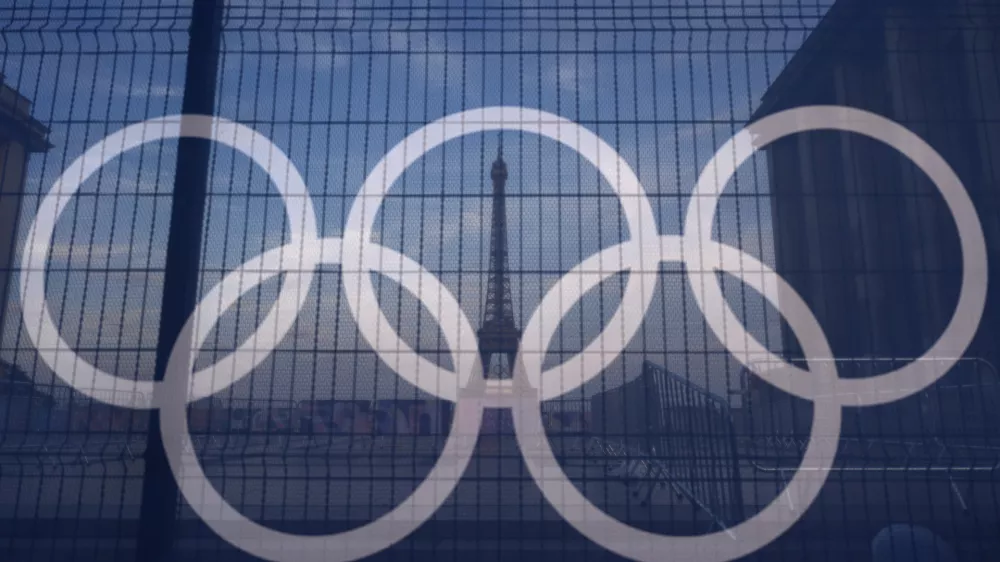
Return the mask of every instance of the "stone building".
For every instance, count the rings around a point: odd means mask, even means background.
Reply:
[[[25,178],[25,172],[30,154],[44,152],[52,147],[47,140],[48,129],[31,116],[31,102],[4,81],[4,76],[0,73],[0,270],[0,302],[5,302],[12,276],[13,259],[16,253],[18,218]]]
[[[767,161],[776,269],[808,303],[828,338],[843,377],[867,377],[891,370],[925,353],[940,336],[955,310],[961,278],[961,252],[954,219],[929,179],[894,149],[861,135],[825,131],[791,135],[763,148]],[[959,175],[975,206],[986,237],[989,283],[995,287],[1000,271],[1000,45],[1000,15],[995,2],[984,0],[838,0],[772,83],[751,121],[795,106],[836,104],[867,110],[900,123],[929,143]],[[887,524],[901,521],[923,525],[956,541],[965,559],[995,559],[996,543],[981,547],[976,539],[995,535],[997,510],[993,493],[1000,406],[996,373],[1000,291],[989,290],[980,328],[960,363],[935,386],[912,397],[882,406],[845,409],[835,467],[814,507],[798,525],[822,525],[832,537],[841,518],[845,534],[869,538]],[[786,395],[751,375],[747,395],[754,420],[747,430],[759,437],[792,436],[800,439],[776,440],[748,452],[760,466],[754,474],[758,480],[796,468],[811,423],[811,403]],[[803,354],[793,334],[786,330],[782,336],[785,355],[796,359]],[[792,459],[784,466],[766,455],[778,453]]]
[[[838,358],[910,358],[922,355],[940,336],[955,310],[961,278],[961,251],[954,220],[929,179],[895,149],[860,135],[826,131],[793,135],[766,146],[776,268],[810,305]],[[998,32],[1000,13],[983,0],[838,0],[769,88],[752,120],[792,107],[820,104],[844,105],[873,112],[904,124],[939,152],[959,176],[973,200],[986,236],[990,285],[995,285],[1000,273],[1000,73]],[[990,289],[979,331],[964,356],[977,359],[984,370],[998,364],[997,336],[1000,319],[1000,293]],[[786,330],[782,339],[787,356],[802,356],[796,338]],[[942,383],[980,377],[979,368],[971,375],[958,368]],[[840,376],[864,376],[859,369]]]
[[[13,269],[16,252],[18,221],[25,178],[25,172],[30,154],[45,152],[52,146],[47,142],[48,129],[31,116],[31,102],[4,81],[4,76],[0,73],[0,327],[3,323],[10,287],[15,278]],[[26,396],[32,396],[46,404],[45,409],[50,408],[52,401],[50,396],[34,389],[28,376],[16,365],[0,360],[0,402],[10,418],[12,411],[23,411],[25,416],[38,414],[42,407],[25,407],[22,403]]]

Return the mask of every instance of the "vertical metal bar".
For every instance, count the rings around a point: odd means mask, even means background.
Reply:
[[[164,283],[154,380],[163,380],[172,347],[182,327],[196,305],[202,235],[211,148],[211,140],[182,137],[178,143],[177,161],[166,254]],[[174,538],[178,496],[177,484],[170,470],[161,438],[159,413],[154,410],[150,413],[136,556],[137,561],[145,562],[169,559]],[[184,114],[211,115],[214,111],[223,7],[223,0],[194,0],[189,31],[189,43],[182,110]]]
[[[732,489],[735,512],[729,523],[741,522],[745,519],[744,506],[744,496],[743,485],[741,476],[740,455],[735,424],[731,413],[728,413],[725,421],[729,435],[729,446],[731,453],[731,473]]]

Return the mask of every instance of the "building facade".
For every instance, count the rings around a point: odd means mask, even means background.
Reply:
[[[26,169],[30,154],[44,152],[52,148],[47,139],[48,129],[31,116],[31,101],[5,82],[4,76],[0,73],[0,269],[0,296],[6,301],[16,247],[16,235]]]
[[[931,347],[952,317],[961,280],[961,251],[953,218],[928,178],[894,149],[863,136],[829,131],[791,135],[766,147],[776,268],[810,306],[826,333],[835,357],[918,357]],[[1000,194],[1000,63],[996,38],[1000,15],[983,0],[838,0],[767,91],[753,120],[787,108],[821,104],[843,105],[870,111],[897,121],[919,135],[944,157],[962,180],[975,205],[987,239],[990,280],[996,280],[1000,261]],[[991,291],[979,333],[966,354],[997,364],[997,324],[1000,313],[996,291]],[[802,356],[794,335],[783,331],[783,347],[788,356]]]

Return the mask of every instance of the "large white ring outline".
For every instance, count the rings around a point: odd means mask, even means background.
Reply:
[[[176,417],[177,413],[173,410],[180,412],[181,422],[185,425],[182,427],[186,428],[186,419],[183,415],[183,408],[177,406],[177,404],[187,403],[185,399],[176,397],[176,393],[188,394],[185,388],[187,385],[186,383],[182,384],[176,381],[186,381],[188,377],[184,375],[184,371],[190,371],[190,363],[187,369],[179,369],[177,361],[174,360],[177,353],[181,353],[179,350],[186,348],[188,349],[187,353],[190,354],[192,348],[187,345],[181,345],[181,342],[189,342],[191,336],[190,333],[192,329],[192,321],[190,318],[186,325],[184,338],[179,338],[177,343],[175,341],[174,355],[172,355],[171,360],[172,365],[168,366],[168,371],[171,375],[165,383],[170,385],[169,395],[174,396],[162,404],[167,405],[168,403],[171,407],[167,409],[173,414],[168,414],[168,416],[172,415]],[[823,392],[818,392],[818,395],[814,399],[816,406],[814,414],[825,412],[829,408],[834,408],[836,413],[836,420],[834,420],[838,428],[837,434],[839,431],[839,403],[832,393],[826,392],[831,388],[831,384],[837,386],[839,382],[831,364],[827,363],[817,365],[813,365],[812,361],[816,359],[815,354],[809,353],[810,368],[809,373],[822,373],[818,386],[822,388]],[[752,264],[756,262],[752,257],[742,253],[735,249],[727,247],[709,240],[707,241],[699,241],[698,244],[707,247],[713,248],[718,247],[720,250],[720,262],[716,267],[717,270],[726,270],[727,267],[732,267],[732,264],[739,262],[740,266],[737,270],[741,276],[745,275],[744,265],[748,263]],[[789,319],[789,323],[793,325],[793,328],[805,320],[811,320],[810,325],[805,327],[809,329],[817,332],[825,343],[825,338],[815,321],[815,318],[808,309],[804,307],[804,303],[800,303],[801,306],[798,305],[792,306],[794,312],[798,313],[802,313],[804,308],[804,314],[793,318],[794,315],[790,316],[782,307],[777,310]],[[522,423],[520,434],[518,434],[518,441],[520,446],[524,449],[530,451],[536,451],[536,447],[540,444],[540,440],[527,440],[528,447],[525,447],[526,443],[522,441],[521,437],[532,428],[524,426],[529,425],[537,425],[537,428],[541,429],[540,417],[539,413],[534,411],[541,400],[536,392],[534,396],[530,401],[531,407],[527,408],[533,411],[538,418],[536,423],[526,424]],[[463,392],[458,401],[458,408],[460,412],[472,408],[467,402],[470,400],[474,400],[480,409],[484,404],[484,394],[483,389],[486,385],[474,384],[474,386],[479,390],[470,394],[467,392]],[[648,263],[648,256],[652,248],[666,239],[669,248],[675,248],[674,243],[675,245],[678,241],[675,236],[671,241],[671,237],[663,236],[662,240],[658,237],[654,244],[650,244],[648,240],[644,241],[641,251],[639,251],[637,261],[641,262],[644,265],[643,270],[645,270]],[[604,537],[604,542],[595,538],[589,534],[584,533],[593,540],[608,547],[617,552],[622,548],[621,552],[630,552],[630,549],[635,549],[634,545],[631,546],[619,538],[613,538],[609,541],[608,537]],[[362,255],[360,251],[358,252],[363,259],[359,259],[359,263],[365,266],[371,263],[372,257],[371,251],[384,252],[389,249],[381,248],[374,244],[366,241],[367,246]],[[617,249],[613,248],[599,252],[598,255],[605,255],[610,251],[615,252],[621,252],[624,250],[628,252],[636,253],[635,248],[635,240],[633,239],[625,243],[618,245]],[[311,245],[318,242],[321,246],[325,241],[313,238],[308,240],[309,244],[304,244],[298,257],[300,259],[297,263],[301,266],[304,262],[302,260],[305,255],[316,256],[316,252],[310,253],[306,252],[306,247],[315,247]],[[650,535],[649,539],[657,541],[675,541],[680,538],[684,540],[693,539],[697,540],[706,539],[714,535],[710,535],[701,537],[668,537],[651,534]],[[357,550],[357,552],[377,552],[393,544],[393,542],[385,543],[384,539],[377,542],[384,543],[372,551],[366,550],[373,548],[370,544],[366,543],[359,548],[362,550]],[[271,259],[272,263],[278,262],[279,269],[293,269],[295,258],[293,258],[286,260],[276,259],[278,260]],[[774,273],[760,264],[759,266],[762,273],[762,278],[772,278],[782,282],[784,281]],[[815,454],[824,452],[823,448],[815,449],[815,443],[817,440],[811,438],[809,447],[807,449],[807,458],[811,458],[810,454],[812,451],[814,457]],[[685,227],[685,236],[680,242],[685,249],[691,247],[687,244],[693,244],[690,232]],[[829,416],[832,420],[833,415],[831,411],[830,416],[824,415],[814,418],[813,431],[813,436],[815,436],[816,428],[821,425],[817,422],[827,419]],[[821,467],[816,467],[810,466],[813,470],[807,471],[810,473],[818,473],[822,475],[823,480],[825,480],[826,474],[826,470]],[[646,554],[651,556],[656,555],[658,558],[663,552],[656,552],[645,550],[641,552],[637,552],[639,558],[642,559]],[[625,526],[616,520],[612,520],[611,525],[617,524],[623,526],[623,528],[619,530],[626,532],[636,532],[643,533],[642,531],[638,531]],[[525,380],[524,371],[524,366],[523,355],[519,363],[519,374],[518,378],[521,380]],[[531,473],[538,484],[542,487],[548,479],[544,478],[534,472]],[[804,490],[808,492],[812,489],[816,494],[822,486],[822,480],[813,486],[809,486]],[[805,471],[799,470],[791,483],[797,483],[802,484],[801,478],[805,478],[800,475]],[[553,501],[551,494],[546,494],[547,499],[557,508],[563,507],[561,502]],[[563,512],[563,516],[575,526],[580,522],[578,517],[567,517]],[[566,485],[575,490],[572,485],[563,473],[563,482],[558,483],[560,487]],[[545,461],[544,451],[536,452],[538,453],[533,452],[531,460],[534,462],[536,456],[541,456],[543,461]],[[731,548],[728,550],[724,547],[716,549],[721,555],[729,556],[725,552],[734,552]],[[182,479],[176,473],[178,470],[177,463],[172,462],[172,467],[175,471],[175,475],[178,479],[179,484]],[[579,506],[584,509],[597,509],[589,503],[585,503]],[[237,274],[243,273],[241,268],[231,273],[226,279],[234,278],[232,277]],[[205,320],[201,319],[201,314],[195,314],[191,316],[198,319],[197,324],[199,325]],[[809,340],[814,343],[803,342],[804,347],[811,347],[816,344],[815,340]],[[284,540],[293,539],[297,541],[302,541],[302,537],[289,536]],[[779,535],[784,531],[780,530],[771,537],[767,539],[768,542]],[[574,270],[584,271],[588,268],[582,266],[577,266]],[[830,355],[828,348],[828,345],[826,350],[819,350],[823,353],[819,355]],[[967,253],[963,251],[963,255],[967,264],[970,261]],[[760,292],[766,297],[772,294],[762,289]],[[263,255],[250,261],[258,260],[266,261],[264,255]],[[728,535],[725,537],[719,537],[720,541],[731,540]],[[834,450],[827,456],[832,463]],[[814,493],[811,497],[807,495],[808,501],[806,505],[814,499]],[[742,528],[742,526],[738,526],[730,530],[731,533]],[[291,551],[297,554],[300,549],[296,548],[290,548]],[[217,287],[220,293],[225,293],[221,287],[224,283]],[[420,295],[424,291],[419,291],[415,292],[411,289],[414,295]],[[377,521],[362,528],[363,529],[369,529]],[[641,542],[646,540],[645,544],[652,544],[647,541],[647,539],[640,536]],[[599,268],[598,273],[602,272],[607,272],[608,270],[604,268]],[[875,401],[871,403],[878,403],[892,401],[890,400]],[[983,255],[982,268],[985,269],[985,257]],[[590,262],[596,255],[583,262],[586,264]],[[766,376],[764,378],[773,384],[777,384]],[[452,349],[453,355],[458,347],[453,345]],[[705,550],[700,548],[697,553],[704,554]],[[744,281],[753,284],[752,279],[748,281],[748,279],[744,277]],[[751,552],[762,546],[762,544],[748,551]],[[828,440],[820,439],[821,442],[832,442],[832,440]],[[693,212],[689,207],[688,213],[690,217]],[[558,285],[562,284],[565,278],[556,283]],[[686,261],[690,269],[691,266],[690,260]],[[551,448],[546,449],[551,457]],[[244,547],[236,543],[233,544],[243,549]],[[557,462],[555,468],[561,472]],[[199,466],[199,473],[203,477],[205,476],[201,471]],[[937,155],[934,151],[928,147],[932,154]],[[175,449],[175,453],[179,452],[184,453],[179,449]],[[306,204],[310,204],[306,194]],[[599,515],[607,516],[598,510]],[[627,266],[622,259],[623,263],[622,267],[627,267]],[[213,289],[210,295],[215,293],[216,289]],[[124,404],[125,407],[133,407],[128,404]],[[172,374],[180,371],[181,375]],[[481,415],[481,413],[477,408],[476,413]],[[461,418],[456,415],[456,422]],[[479,415],[476,415],[477,423],[479,420]],[[445,325],[441,324],[443,331],[444,331]],[[455,480],[457,483],[457,478],[461,475],[455,476]],[[799,109],[807,110],[811,108],[801,108]],[[975,216],[976,220],[976,224],[978,227],[978,220]],[[319,253],[321,255],[325,252],[321,250]],[[237,298],[242,293],[238,293],[235,298]],[[803,459],[803,464],[805,464],[807,459]],[[205,483],[211,485],[205,480],[201,481]],[[795,491],[802,493],[802,489],[801,489]],[[395,510],[391,513],[398,513],[398,510]],[[223,527],[229,523],[223,522]],[[887,120],[888,124],[893,124],[892,122]],[[515,429],[517,429],[519,425],[515,424]],[[165,440],[170,441],[166,439],[168,435],[164,435]],[[23,272],[22,274],[22,283],[24,279]],[[787,306],[787,303],[782,303],[783,306]],[[212,324],[218,320],[216,319],[212,321]],[[797,335],[799,330],[795,327]],[[855,401],[851,401],[852,405],[856,403]],[[289,550],[282,551],[287,554]],[[704,261],[700,261],[701,264],[704,265]],[[569,302],[564,300],[563,299],[562,303]],[[282,307],[275,306],[276,310],[277,309]],[[272,531],[269,529],[263,529],[266,531]],[[963,288],[965,282],[966,278],[963,281]],[[27,248],[24,254],[28,253]],[[208,299],[207,298],[202,300],[203,302]],[[76,387],[71,382],[70,385]],[[554,456],[550,459],[554,461]],[[323,546],[324,550],[328,546]],[[32,231],[35,229],[33,224]],[[287,544],[284,548],[288,549]],[[843,110],[844,108],[835,108]],[[964,189],[963,191],[960,195],[964,194]],[[979,231],[981,237],[981,228]],[[325,545],[330,543],[321,543]],[[52,196],[51,192],[48,196]],[[423,271],[421,267],[421,275]],[[976,322],[978,325],[978,317]],[[542,333],[540,329],[538,333]],[[447,331],[445,334],[447,339]],[[724,344],[727,340],[723,340]],[[530,380],[530,372],[528,377]],[[434,470],[432,470],[432,474],[434,474]],[[203,486],[200,490],[204,490]],[[760,514],[755,518],[759,518]],[[262,354],[266,357],[267,354]],[[307,537],[310,538],[317,538],[315,537]],[[300,304],[297,309],[301,307]],[[467,318],[465,322],[467,325]],[[317,542],[316,545],[321,544]],[[435,470],[438,468],[436,465]],[[720,148],[720,154],[722,151]],[[728,263],[730,265],[724,265]],[[306,269],[310,269],[308,266]],[[209,368],[214,368],[214,366]],[[474,366],[472,368],[474,371]],[[526,455],[527,460],[528,455]],[[749,523],[749,521],[744,523]]]
[[[184,446],[184,438],[190,438],[185,406],[189,401],[189,377],[195,357],[209,331],[198,331],[198,308],[212,300],[211,293],[202,299],[174,344],[158,399],[161,418],[161,434],[167,458],[180,490],[191,509],[221,537],[240,549],[266,560],[325,561],[354,560],[375,554],[403,539],[429,519],[447,499],[459,481],[474,451],[485,405],[485,379],[478,380],[463,390],[457,402],[451,430],[440,457],[421,484],[399,505],[386,514],[358,528],[326,535],[297,535],[268,528],[246,517],[228,503],[209,481],[194,450]],[[365,251],[378,252],[383,273],[423,300],[424,288],[429,286],[430,310],[433,316],[440,311],[461,312],[457,302],[435,277],[411,259],[389,248],[371,245]],[[238,288],[248,264],[281,265],[281,257],[290,249],[302,248],[316,265],[340,262],[340,240],[328,238],[273,249],[233,271],[217,286],[230,288],[222,293],[231,297],[233,291],[245,292],[254,286]],[[459,353],[458,341],[451,341],[456,333],[445,330],[444,335],[454,356]],[[261,271],[260,283],[281,272],[273,268]],[[471,334],[471,327],[466,318],[457,334]]]
[[[522,384],[514,417],[515,435],[530,473],[546,499],[562,517],[584,536],[616,554],[641,561],[657,561],[666,559],[695,560],[708,562],[733,560],[755,552],[788,530],[817,497],[825,482],[836,455],[837,441],[814,438],[840,434],[841,404],[829,390],[837,381],[836,364],[816,360],[830,355],[829,343],[811,313],[802,314],[805,304],[784,280],[756,258],[730,246],[710,241],[714,253],[720,257],[715,269],[735,275],[760,292],[778,311],[777,291],[765,290],[765,280],[775,280],[795,301],[787,318],[789,324],[802,342],[815,386],[819,391],[815,400],[809,445],[803,455],[801,466],[810,470],[798,470],[784,489],[796,498],[796,508],[776,498],[756,515],[726,530],[705,535],[689,536],[662,535],[634,528],[604,513],[580,492],[564,472],[547,441],[536,398],[531,387]],[[662,235],[660,241],[660,262],[684,261],[684,238],[673,235]],[[636,252],[636,248],[620,244],[604,251],[609,253]],[[601,279],[615,272],[599,269],[589,274]],[[523,378],[523,363],[518,362],[519,373]],[[760,275],[745,276],[747,269]],[[769,381],[771,377],[765,374],[761,377]],[[546,332],[548,338],[555,332]]]
[[[176,115],[142,121],[106,136],[74,161],[56,180],[42,201],[28,231],[23,250],[20,280],[22,315],[29,337],[47,366],[63,381],[90,398],[123,407],[145,409],[154,408],[159,382],[124,379],[103,371],[80,357],[62,337],[52,318],[45,294],[47,261],[56,223],[71,198],[89,177],[108,162],[129,150],[150,142],[183,137],[201,138],[226,145],[249,157],[266,172],[283,198],[292,241],[316,239],[317,229],[314,209],[303,179],[283,151],[263,135],[250,128],[223,118],[200,115]],[[304,303],[306,295],[299,286],[312,284],[313,264],[300,263],[301,273],[289,273],[282,285],[276,301],[256,332],[237,349],[213,365],[199,371],[193,400],[204,398],[245,376],[268,355],[258,350],[265,345],[273,347],[294,325],[297,314],[282,314],[293,302],[297,312]],[[303,252],[294,252],[292,258],[299,259]],[[207,317],[198,319],[201,324],[210,321]]]
[[[938,339],[921,357],[894,371],[862,378],[838,378],[834,388],[822,390],[836,393],[844,405],[870,406],[905,398],[928,387],[949,371],[964,353],[976,333],[984,310],[987,290],[987,259],[985,237],[974,206],[961,181],[945,160],[924,140],[898,123],[873,113],[843,106],[806,106],[787,110],[765,117],[742,130],[719,148],[703,169],[692,195],[684,225],[686,262],[689,269],[705,270],[716,264],[705,257],[705,249],[718,247],[710,243],[720,194],[741,164],[766,145],[792,134],[820,130],[837,130],[861,134],[884,143],[908,158],[928,177],[943,197],[958,229],[963,261],[963,276],[957,305],[950,322]],[[710,275],[693,294],[710,328],[739,362],[752,370],[755,361],[781,367],[782,375],[767,379],[782,390],[804,399],[815,399],[819,390],[805,371],[780,359],[753,338],[730,308],[715,277]],[[813,315],[807,306],[802,314]]]
[[[343,263],[360,266],[345,269],[342,279],[348,305],[366,341],[381,355],[381,349],[397,350],[392,361],[381,359],[411,384],[441,398],[454,401],[457,390],[469,383],[461,374],[471,371],[465,366],[454,365],[460,380],[441,384],[449,372],[418,355],[396,333],[380,308],[372,311],[362,310],[360,303],[378,303],[369,275],[362,273],[370,264],[361,263],[359,257],[371,242],[372,226],[387,192],[409,165],[437,146],[457,137],[486,131],[509,130],[533,133],[556,141],[572,149],[597,168],[619,198],[631,241],[641,244],[655,244],[659,235],[651,205],[637,176],[623,157],[595,133],[576,123],[548,112],[520,107],[497,106],[459,112],[439,119],[410,134],[390,150],[373,168],[365,180],[349,212],[344,232]],[[642,316],[630,313],[629,306],[649,307],[655,293],[644,284],[643,276],[659,264],[644,261],[649,252],[637,254],[639,262],[614,265],[628,271],[640,270],[644,275],[630,275],[618,308],[599,335],[581,352],[544,372],[540,369],[547,349],[536,349],[532,335],[543,330],[542,317],[536,314],[525,327],[519,347],[531,383],[542,388],[541,400],[551,399],[577,388],[596,376],[617,357],[604,352],[609,344],[613,347],[632,339],[642,322]],[[474,339],[468,345],[475,349],[460,356],[465,365],[478,359],[478,342]],[[458,328],[441,324],[442,332]],[[611,337],[612,328],[619,333]]]

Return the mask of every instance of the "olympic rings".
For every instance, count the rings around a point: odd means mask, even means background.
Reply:
[[[181,137],[194,137],[215,141],[240,151],[266,170],[285,201],[292,241],[317,238],[315,212],[303,180],[296,169],[281,150],[261,134],[249,128],[224,119],[197,115],[188,115],[153,119],[129,126],[102,139],[74,161],[55,182],[41,203],[27,234],[23,252],[20,280],[22,315],[28,335],[46,365],[62,380],[88,397],[123,407],[152,408],[158,383],[123,379],[102,370],[78,356],[63,339],[52,319],[45,296],[46,265],[57,220],[71,198],[88,178],[102,166],[126,151],[146,143]],[[306,294],[297,287],[311,284],[313,266],[303,262],[297,267],[305,273],[291,273],[283,284],[274,307],[261,323],[260,338],[251,337],[238,349],[217,364],[196,374],[198,392],[192,394],[192,400],[203,398],[226,387],[248,373],[269,354],[256,351],[264,346],[274,347],[293,325],[298,314],[278,314],[282,310],[301,310]],[[215,380],[215,372],[239,374]],[[144,397],[147,402],[136,404],[133,400],[136,395]],[[303,252],[293,252],[291,259],[304,257]],[[261,335],[264,326],[271,329]],[[199,326],[209,319],[201,318]]]
[[[720,194],[738,167],[760,148],[791,134],[819,130],[836,130],[858,133],[890,145],[908,158],[929,178],[944,198],[958,229],[963,261],[963,277],[956,309],[945,331],[923,356],[895,371],[871,377],[838,379],[832,391],[838,394],[844,405],[869,406],[902,399],[926,388],[950,370],[968,347],[979,325],[984,309],[987,289],[986,246],[983,231],[973,204],[957,175],[940,155],[918,136],[897,123],[869,112],[837,106],[795,108],[763,118],[737,134],[721,147],[705,167],[695,187],[685,221],[686,263],[692,268],[700,270],[714,265],[705,249],[710,247],[712,225]],[[694,293],[710,327],[738,361],[749,367],[749,357],[765,357],[766,364],[783,366],[793,379],[773,379],[768,381],[785,391],[804,399],[814,399],[818,391],[804,371],[776,357],[750,335],[728,307],[716,279],[710,276],[711,282],[702,284]],[[806,304],[795,296],[790,302],[796,315],[813,317]],[[819,331],[816,319],[809,321]]]
[[[415,491],[393,510],[372,522],[348,531],[326,535],[296,535],[268,528],[246,517],[233,508],[209,482],[193,449],[184,448],[183,441],[175,437],[189,435],[185,405],[189,395],[188,380],[196,355],[209,331],[197,332],[194,322],[189,320],[174,345],[165,376],[167,387],[161,388],[161,431],[168,461],[177,478],[179,489],[190,506],[206,524],[227,541],[256,556],[270,560],[322,561],[353,560],[372,555],[403,539],[433,515],[456,486],[473,453],[483,414],[484,402],[472,395],[458,401],[453,425],[439,460]],[[382,272],[418,297],[424,295],[421,287],[431,287],[426,304],[432,315],[442,310],[452,314],[461,313],[457,303],[432,275],[410,259],[387,248],[379,247]],[[335,239],[317,251],[317,239],[307,244],[307,252],[318,257],[316,264],[334,264],[340,262]],[[460,344],[445,331],[445,336],[455,361]],[[245,266],[227,276],[227,280],[244,270]],[[197,307],[210,302],[206,297]],[[473,333],[469,327],[459,332]]]
[[[802,514],[777,498],[751,518],[728,529],[705,535],[691,536],[667,536],[634,528],[603,512],[582,494],[563,471],[546,439],[537,400],[525,389],[522,400],[513,417],[516,437],[530,474],[551,506],[580,533],[607,549],[621,556],[644,561],[676,560],[727,561],[743,557],[765,546],[790,528]],[[836,456],[837,442],[831,439],[813,439],[840,434],[841,406],[832,394],[820,394],[815,401],[810,442],[804,453],[801,466],[810,470],[798,470],[785,488],[806,507],[818,496]],[[818,388],[828,388],[836,376],[834,364],[813,359],[832,355],[823,332],[809,329],[810,337],[803,338],[803,346],[812,375],[819,378]],[[751,268],[775,275],[769,268],[735,248],[709,241],[721,258],[719,270],[741,276],[749,260]],[[664,261],[676,261],[674,252],[680,242],[677,237],[663,236]],[[788,316],[789,323],[794,331],[812,327],[802,325],[804,318]]]
[[[360,266],[343,272],[347,301],[355,318],[362,318],[361,303],[377,303],[369,275],[360,273],[371,268],[359,262],[358,255],[371,244],[371,229],[385,194],[410,164],[426,153],[447,141],[466,134],[503,129],[534,133],[559,142],[572,149],[597,168],[619,198],[631,238],[639,243],[656,240],[658,235],[652,207],[636,175],[620,155],[597,135],[575,123],[550,113],[519,107],[492,107],[461,112],[440,119],[411,134],[389,151],[367,177],[348,215],[344,238],[344,263]],[[641,316],[627,313],[628,305],[648,309],[655,293],[645,287],[641,275],[629,276],[619,308],[596,339],[580,353],[536,378],[572,381],[571,387],[546,385],[551,392],[542,393],[542,399],[550,399],[579,386],[600,373],[616,357],[601,351],[614,344],[612,334],[631,340],[641,324]],[[381,310],[375,307],[375,320],[358,323],[361,333],[376,350],[404,350],[391,361],[381,358],[411,384],[443,399],[455,400],[455,390],[464,386],[467,381],[468,367],[478,353],[464,355],[462,366],[455,366],[461,380],[448,383],[440,381],[448,372],[414,353],[394,331]],[[536,339],[522,337],[521,350],[529,372],[541,372],[541,364],[547,348],[535,348]],[[655,270],[656,262],[648,263],[615,263],[616,268]],[[442,324],[441,331],[455,333],[458,326]],[[435,375],[418,381],[416,373]],[[474,340],[466,340],[474,349]]]
[[[825,129],[856,132],[884,142],[912,160],[937,185],[957,223],[963,254],[963,281],[956,312],[941,337],[921,359],[962,356],[982,318],[986,287],[985,240],[974,208],[958,177],[933,149],[904,127],[874,114],[842,107],[815,106],[782,111],[741,130],[714,155],[698,179],[681,235],[660,235],[643,187],[627,163],[599,137],[575,123],[541,111],[512,107],[483,108],[446,116],[405,137],[371,170],[350,210],[343,238],[319,238],[311,199],[298,172],[282,152],[259,133],[224,119],[192,116],[156,119],[130,126],[92,146],[63,173],[43,201],[29,231],[20,278],[24,321],[42,359],[62,380],[90,397],[122,406],[161,409],[164,446],[182,494],[195,512],[219,535],[240,549],[269,560],[350,560],[374,554],[403,539],[435,513],[454,488],[469,463],[486,406],[514,409],[515,435],[531,474],[549,503],[577,530],[611,551],[639,560],[679,557],[723,561],[749,555],[784,533],[797,520],[797,513],[776,500],[754,516],[725,532],[689,537],[664,536],[632,528],[600,511],[567,479],[545,438],[539,403],[577,389],[605,369],[633,338],[654,294],[644,281],[666,262],[680,262],[711,330],[741,363],[778,388],[815,403],[811,438],[801,466],[786,488],[800,498],[799,514],[818,496],[836,454],[836,440],[812,438],[839,435],[842,405],[874,405],[902,398],[935,382],[956,360],[940,359],[937,368],[920,369],[915,362],[893,372],[861,380],[839,378],[823,330],[801,297],[779,275],[755,258],[712,239],[711,229],[720,194],[738,167],[762,146],[793,133]],[[438,397],[456,402],[456,414],[442,457],[414,493],[389,513],[358,529],[325,536],[298,536],[266,528],[241,515],[211,486],[193,451],[186,450],[180,437],[189,435],[184,405],[223,390],[243,377],[267,357],[295,323],[317,265],[340,263],[348,304],[362,335],[382,360],[413,385]],[[203,297],[175,341],[163,383],[124,380],[100,370],[80,358],[60,336],[45,302],[45,268],[56,220],[82,182],[107,161],[143,143],[182,135],[214,140],[240,150],[266,169],[286,204],[292,242],[251,259],[225,277]],[[560,141],[597,167],[621,201],[631,238],[594,254],[569,271],[546,293],[525,327],[512,381],[487,381],[482,377],[475,333],[456,300],[434,275],[406,256],[371,241],[372,226],[386,192],[408,166],[430,150],[460,135],[502,129],[530,132]],[[757,373],[749,358],[756,354],[781,363],[744,329],[726,303],[714,275],[729,272],[762,294],[784,317],[804,348],[808,367]],[[580,353],[543,373],[542,360],[562,317],[588,292],[611,274],[630,272],[620,307],[596,339]],[[453,371],[429,362],[404,343],[378,307],[369,272],[385,274],[419,299],[437,322],[450,349]],[[215,364],[192,374],[195,356],[221,315],[246,292],[282,272],[286,276],[277,300],[259,329],[239,349]],[[154,397],[137,406],[102,393],[124,387]]]

